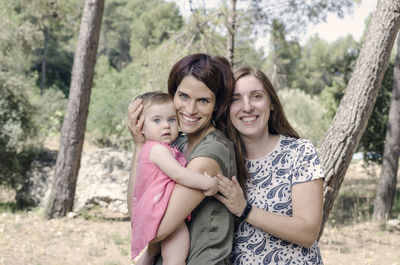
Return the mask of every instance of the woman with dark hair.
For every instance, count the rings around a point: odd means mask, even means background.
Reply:
[[[222,57],[214,57],[204,54],[194,54],[185,57],[178,61],[171,69],[168,81],[168,92],[172,96],[177,111],[180,128],[185,135],[181,135],[174,144],[185,156],[188,162],[187,167],[193,170],[213,176],[222,174],[230,179],[233,175],[237,175],[236,160],[239,161],[240,173],[245,171],[242,157],[236,159],[234,146],[224,134],[227,128],[227,112],[230,100],[232,96],[234,79],[230,66],[226,59]],[[178,228],[179,224],[191,213],[191,220],[189,224],[190,240],[190,246],[187,264],[229,264],[228,257],[232,249],[234,217],[225,206],[213,197],[206,197],[201,191],[184,187],[176,183],[172,193],[168,205],[153,242],[164,240],[174,231]],[[133,102],[128,109],[128,126],[136,144],[128,189],[128,210],[131,211],[132,199],[132,192],[136,178],[136,166],[137,156],[144,142],[141,130],[144,120],[138,118],[143,107],[140,100]],[[157,265],[163,261],[158,260]]]
[[[235,177],[230,180],[220,175],[218,176],[219,190],[220,194],[215,195],[238,219],[235,226],[235,235],[233,251],[231,257],[231,264],[323,264],[316,239],[318,235],[322,216],[323,194],[323,174],[316,150],[310,141],[300,138],[287,120],[278,97],[271,83],[262,71],[249,67],[242,67],[235,72],[235,85],[229,112],[228,132],[235,144],[241,147],[250,178],[244,179],[246,196]]]

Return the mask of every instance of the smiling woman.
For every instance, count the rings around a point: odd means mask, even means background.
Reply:
[[[322,264],[322,260],[316,240],[319,230],[322,214],[323,188],[323,174],[316,150],[310,141],[299,138],[286,119],[278,97],[271,83],[262,71],[249,67],[243,67],[236,71],[235,76],[236,82],[230,108],[230,131],[235,130],[239,133],[240,140],[234,144],[244,146],[246,165],[250,177],[245,179],[247,199],[235,177],[231,180],[218,175],[219,194],[215,195],[237,218],[233,252],[231,256],[231,264]]]
[[[195,135],[199,139],[214,128],[210,126],[214,110],[216,98],[214,93],[202,82],[190,75],[185,76],[175,92],[174,101],[178,114],[180,127],[188,136],[192,137]],[[190,151],[191,149],[198,141],[192,139],[191,145],[187,151]],[[201,132],[203,135],[196,135]]]
[[[241,172],[245,171],[242,157],[235,157],[235,149],[232,143],[224,134],[227,127],[227,112],[233,89],[233,74],[229,64],[225,58],[211,56],[204,54],[192,54],[181,59],[171,69],[168,81],[168,92],[172,96],[177,110],[180,127],[183,132],[173,144],[183,152],[188,162],[187,168],[200,174],[206,173],[211,176],[223,173],[228,179],[237,174],[236,161],[240,162]],[[177,183],[173,189],[166,209],[152,242],[173,240],[174,234],[188,215],[191,214],[191,221],[187,224],[190,234],[190,246],[188,256],[184,264],[194,265],[203,264],[229,264],[229,255],[232,251],[234,216],[217,200],[213,196],[204,197],[213,194],[196,189],[190,189]],[[143,147],[144,138],[142,134],[143,119],[137,119],[143,107],[140,102],[135,101],[128,110],[129,118],[128,124],[135,142],[135,149],[128,189],[128,209],[131,210],[132,200],[132,191],[136,181],[136,166],[137,156]],[[141,234],[135,234],[132,240],[140,239]],[[160,257],[155,264],[163,264]],[[162,259],[167,258],[162,249]],[[132,209],[132,220],[136,214]],[[176,252],[182,252],[182,248],[177,248]],[[199,176],[199,181],[204,178],[208,176]],[[165,173],[170,176],[166,170]]]
[[[232,100],[230,112],[232,124],[240,133],[242,138],[247,137],[259,137],[262,135],[268,134],[268,123],[270,112],[274,110],[274,107],[271,103],[271,101],[267,93],[257,78],[251,75],[249,75],[241,78],[237,81],[236,86]]]
[[[133,192],[132,213],[132,258],[136,257],[155,236],[166,209],[173,189],[176,182],[186,187],[200,189],[207,195],[214,195],[217,189],[216,180],[192,170],[185,168],[186,160],[178,150],[169,145],[178,137],[178,124],[175,106],[170,95],[159,92],[151,92],[138,96],[143,104],[142,118],[143,124],[142,132],[146,141],[143,146],[139,155],[137,172],[138,178]],[[185,262],[189,247],[189,235],[187,227],[182,220],[176,230],[167,238],[161,242],[161,249],[164,260],[169,264],[181,264]],[[138,261],[137,265],[151,264],[154,255],[158,252],[159,244],[150,244],[148,250]]]

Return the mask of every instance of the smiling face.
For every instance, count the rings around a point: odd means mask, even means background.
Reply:
[[[216,100],[215,95],[204,83],[190,75],[186,75],[182,80],[176,90],[174,97],[174,101],[178,114],[179,124],[182,131],[186,133],[190,137],[194,135],[204,135],[213,127],[211,123]]]
[[[255,77],[251,75],[247,75],[238,79],[236,82],[230,108],[230,118],[234,127],[237,129],[242,137],[261,138],[263,134],[268,134],[268,122],[270,115],[270,111],[274,109],[269,96],[260,81]]]
[[[145,118],[143,127],[142,131],[144,135],[146,140],[155,141],[170,144],[177,138],[178,134],[178,122],[174,102],[170,101],[165,103],[157,103],[151,104],[151,103],[144,107],[142,114]]]

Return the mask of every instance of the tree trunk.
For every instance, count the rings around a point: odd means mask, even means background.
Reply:
[[[324,227],[337,195],[347,169],[357,146],[364,131],[371,113],[385,73],[390,55],[400,24],[400,1],[396,0],[379,0],[368,27],[365,40],[363,44],[352,75],[344,95],[341,101],[336,114],[323,140],[319,151],[321,160],[325,173],[324,201],[322,222],[319,237],[322,235]]]
[[[47,28],[45,25],[43,30],[44,40],[44,47],[42,63],[41,83],[40,96],[44,95],[43,94],[45,83],[46,75],[46,71],[47,53],[48,33]]]
[[[227,28],[228,32],[227,41],[227,57],[233,69],[234,65],[234,52],[235,44],[234,44],[236,25],[236,0],[229,0],[228,6],[227,23]]]
[[[73,206],[77,177],[79,169],[85,129],[91,90],[92,85],[98,45],[100,29],[104,6],[104,0],[86,0],[83,12],[76,52],[75,52],[70,91],[66,114],[63,123],[61,134],[60,146],[57,158],[55,174],[53,185],[47,208],[46,214],[48,218],[63,216],[74,208]]]
[[[394,67],[394,71],[391,100],[389,112],[384,151],[382,163],[382,169],[377,189],[377,192],[374,205],[373,219],[377,221],[383,221],[390,217],[394,200],[396,190],[397,174],[400,151],[400,71],[400,34],[398,34],[397,47],[397,54]]]

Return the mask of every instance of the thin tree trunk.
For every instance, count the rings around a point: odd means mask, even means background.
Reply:
[[[364,131],[376,100],[382,81],[385,72],[387,68],[390,55],[400,24],[400,1],[396,0],[379,0],[368,27],[366,37],[361,49],[352,75],[344,95],[341,101],[336,114],[322,142],[319,150],[321,161],[324,167],[325,173],[324,201],[322,222],[319,237],[322,235],[325,224],[326,223],[344,177],[356,148]]]
[[[391,214],[396,190],[397,174],[400,151],[400,34],[398,34],[397,47],[397,54],[394,68],[394,72],[392,90],[388,120],[383,158],[382,163],[382,169],[377,188],[377,192],[374,205],[373,219],[379,221],[387,220]]]
[[[46,75],[46,71],[47,53],[48,33],[47,28],[45,25],[43,30],[44,40],[44,47],[42,63],[41,83],[40,96],[44,95],[43,94],[45,83]]]
[[[228,36],[227,37],[227,58],[233,68],[234,66],[234,57],[235,43],[234,45],[236,26],[236,0],[229,0],[228,6],[227,23]]]
[[[75,53],[69,99],[61,133],[60,149],[57,158],[54,181],[46,212],[47,218],[52,218],[66,215],[73,207],[77,177],[79,169],[85,129],[91,90],[93,79],[96,56],[98,46],[100,29],[104,6],[104,0],[86,0],[83,12],[76,52]]]

